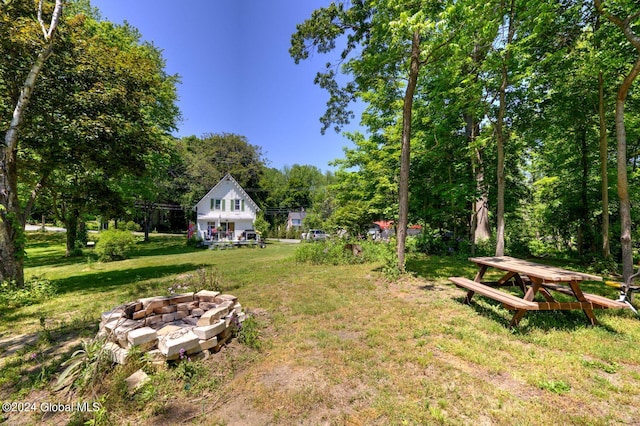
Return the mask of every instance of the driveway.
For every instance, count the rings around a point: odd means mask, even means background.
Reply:
[[[65,228],[49,226],[45,226],[45,231],[52,232],[66,232]],[[27,231],[41,231],[43,226],[39,225],[29,225],[28,223],[25,227],[26,232]]]

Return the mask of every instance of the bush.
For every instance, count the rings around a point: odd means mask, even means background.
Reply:
[[[122,225],[122,229],[125,230],[132,232],[138,232],[142,230],[141,226],[133,221],[129,221]]]
[[[187,240],[187,246],[190,247],[204,247],[203,240],[198,235],[194,234],[192,237]]]
[[[389,248],[389,244],[383,243],[377,243],[369,241],[352,241],[341,239],[320,241],[302,243],[297,247],[294,255],[297,262],[317,264],[329,264],[333,265],[348,264],[356,264],[379,261],[385,261],[388,256]],[[357,255],[353,253],[352,245],[356,245],[360,247],[361,251]]]
[[[110,261],[126,259],[130,250],[132,249],[135,243],[135,239],[131,232],[122,230],[111,229],[100,232],[100,238],[96,244],[95,251],[101,261]]]

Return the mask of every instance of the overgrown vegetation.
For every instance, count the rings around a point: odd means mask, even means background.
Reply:
[[[33,276],[25,282],[24,286],[20,287],[10,282],[0,282],[0,303],[1,309],[16,308],[41,303],[53,297],[57,291],[57,286],[52,282],[46,278]]]

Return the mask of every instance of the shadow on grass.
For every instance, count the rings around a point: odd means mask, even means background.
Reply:
[[[545,330],[574,331],[591,326],[584,312],[577,310],[555,310],[553,311],[528,311],[518,325],[513,328],[513,333],[521,335],[525,335],[532,330]],[[515,311],[505,309],[500,302],[485,298],[479,304],[475,299],[476,295],[469,306],[477,313],[499,323],[502,323],[505,327],[509,327],[509,323],[515,312]],[[595,327],[602,328],[615,336],[621,333],[607,325],[601,323]],[[464,296],[455,298],[461,305],[466,305]],[[599,310],[594,310],[597,318]]]
[[[28,249],[29,247],[28,255],[25,261],[25,267],[58,266],[66,266],[80,264],[84,264],[89,260],[94,262],[98,262],[98,257],[93,249],[84,249],[82,255],[65,257],[64,246],[52,244],[52,239],[44,239],[37,242],[29,242]],[[175,255],[202,251],[202,249],[190,247],[180,239],[173,237],[168,238],[156,239],[149,242],[138,241],[127,257],[133,259],[143,257],[148,257],[164,255]]]
[[[152,241],[145,242],[141,241],[135,244],[135,248],[130,252],[130,258],[164,255],[184,254],[185,253],[198,252],[206,249],[204,248],[196,248],[187,246],[186,241],[175,237],[167,237],[160,239],[156,239]]]
[[[473,263],[469,262],[466,258],[462,258],[453,256],[437,256],[413,255],[406,260],[406,267],[407,271],[411,272],[422,278],[429,280],[434,280],[445,279],[451,276],[463,276],[473,278],[477,269]]]
[[[150,266],[123,270],[105,271],[79,275],[61,279],[54,281],[58,286],[58,294],[61,294],[86,291],[95,292],[103,292],[112,290],[117,287],[139,281],[161,278],[166,276],[190,272],[198,269],[201,265],[190,263],[173,265],[169,264],[164,266]]]
[[[10,379],[0,393],[5,398],[9,397],[4,393],[9,390],[15,395],[28,390],[47,387],[55,373],[62,369],[61,365],[63,361],[69,358],[81,345],[81,339],[90,339],[95,335],[97,328],[87,321],[83,321],[76,324],[61,324],[54,327],[41,328],[37,331],[29,334],[17,336],[10,341],[14,346],[1,355],[8,358],[3,363],[4,380]],[[10,380],[11,376],[5,372],[19,370],[19,379]],[[7,339],[0,346],[6,348]],[[20,356],[21,352],[26,355]]]
[[[108,271],[104,271],[73,276],[67,278],[55,280],[58,288],[56,297],[71,293],[85,294],[90,293],[99,298],[101,293],[110,291],[122,286],[131,285],[137,282],[161,278],[169,276],[193,271],[203,266],[191,263],[185,264],[135,268],[124,270]],[[11,321],[15,322],[31,316],[28,311],[20,307],[0,307],[0,317],[5,321]]]

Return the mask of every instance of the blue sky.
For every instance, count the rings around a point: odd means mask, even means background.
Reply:
[[[329,4],[329,0],[189,0],[181,2],[165,0],[92,0],[92,5],[100,10],[102,18],[119,24],[125,20],[141,31],[142,37],[164,51],[167,73],[180,75],[182,83],[178,86],[179,106],[184,118],[175,136],[202,135],[206,133],[235,133],[246,136],[251,144],[261,146],[269,166],[280,169],[285,165],[306,164],[317,166],[321,170],[331,170],[327,162],[343,156],[342,147],[351,144],[345,137],[330,130],[321,136],[319,119],[326,109],[327,93],[312,83],[315,73],[338,54],[318,55],[297,65],[289,55],[290,38],[297,24],[308,18],[313,10]],[[357,129],[358,118],[355,124],[345,129],[351,131]]]

